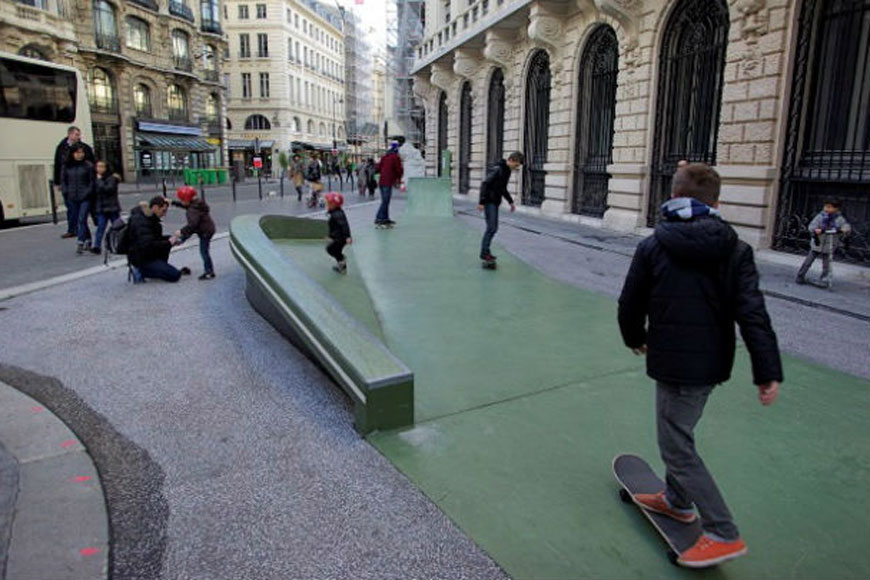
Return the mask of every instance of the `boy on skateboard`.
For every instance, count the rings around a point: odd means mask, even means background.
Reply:
[[[511,213],[516,209],[512,198],[508,192],[507,187],[512,171],[518,169],[524,162],[524,154],[515,151],[510,154],[506,160],[502,159],[490,165],[480,188],[478,211],[484,211],[486,223],[486,230],[482,239],[480,257],[487,264],[495,262],[496,257],[491,254],[490,247],[492,240],[498,229],[498,217],[499,207],[503,198],[509,203]]]
[[[341,274],[346,274],[347,270],[346,260],[343,254],[343,248],[348,244],[352,243],[351,234],[347,218],[342,209],[343,201],[343,197],[340,193],[332,192],[328,192],[325,197],[328,216],[328,227],[329,231],[328,238],[329,242],[326,248],[327,253],[334,258],[337,262],[333,269]]]
[[[677,563],[690,567],[708,567],[745,554],[748,550],[714,481],[697,452],[693,433],[714,386],[729,380],[735,353],[735,321],[739,326],[751,359],[754,379],[762,405],[770,405],[776,399],[783,376],[777,341],[760,291],[752,250],[718,214],[720,179],[717,173],[704,163],[679,165],[673,179],[671,199],[662,205],[663,219],[652,236],[643,240],[637,248],[620,297],[618,319],[624,343],[637,355],[647,354],[647,374],[656,381],[656,409],[658,445],[666,470],[666,490],[655,494],[635,494],[633,500],[644,508],[689,524],[697,517],[692,506],[697,507],[703,533],[694,545],[680,554]]]

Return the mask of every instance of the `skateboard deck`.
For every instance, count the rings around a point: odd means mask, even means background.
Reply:
[[[696,542],[702,531],[699,518],[690,524],[679,522],[667,516],[647,510],[634,502],[633,493],[656,493],[665,489],[665,483],[655,473],[646,461],[638,456],[630,454],[622,454],[615,457],[613,461],[613,472],[617,481],[621,486],[619,497],[624,502],[636,505],[670,547],[667,558],[676,565],[678,556],[692,546]]]
[[[485,269],[490,269],[494,270],[497,269],[497,262],[494,260],[482,260],[481,266]]]

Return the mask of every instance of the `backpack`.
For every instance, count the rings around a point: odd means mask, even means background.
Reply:
[[[108,252],[120,255],[125,255],[129,252],[130,246],[130,229],[128,223],[120,218],[113,222],[106,237],[105,245]]]
[[[319,163],[313,162],[307,167],[306,177],[308,181],[319,181],[321,178],[321,173]]]

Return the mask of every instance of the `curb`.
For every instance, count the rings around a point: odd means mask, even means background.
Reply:
[[[17,496],[13,500],[12,518],[8,526],[11,530],[4,580],[50,579],[55,580],[100,580],[108,578],[109,528],[105,499],[99,474],[86,448],[62,420],[35,400],[0,381],[0,442],[17,464],[18,477]]]

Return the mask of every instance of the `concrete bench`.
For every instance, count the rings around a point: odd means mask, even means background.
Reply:
[[[294,263],[291,257],[276,248],[273,239],[320,240],[327,236],[327,225],[325,221],[285,216],[244,215],[233,219],[230,229],[230,244],[232,252],[245,271],[247,279],[246,296],[254,308],[269,322],[325,370],[353,401],[355,412],[355,427],[362,435],[377,430],[396,428],[412,424],[414,419],[413,374],[406,365],[391,353],[383,343],[349,313],[323,288]]]

